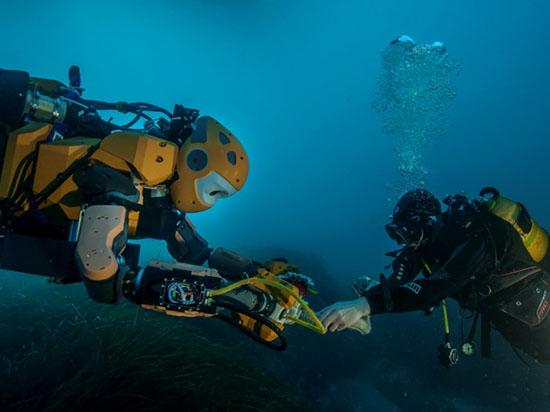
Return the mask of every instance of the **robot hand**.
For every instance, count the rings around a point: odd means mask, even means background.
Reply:
[[[324,335],[325,330],[322,324],[304,300],[299,287],[291,282],[303,279],[295,274],[290,274],[288,280],[275,276],[261,268],[257,276],[240,280],[230,284],[213,269],[179,263],[170,263],[153,261],[133,279],[126,280],[124,294],[131,300],[145,308],[162,312],[170,316],[191,317],[217,317],[231,324],[255,340],[273,349],[284,350],[287,344],[282,332],[286,324],[299,324]]]

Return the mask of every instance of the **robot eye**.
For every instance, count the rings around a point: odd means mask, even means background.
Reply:
[[[220,141],[223,145],[229,144],[230,142],[230,140],[225,133],[221,132],[220,131],[218,136]]]
[[[208,155],[204,151],[196,149],[190,152],[187,157],[187,164],[190,169],[197,172],[203,170],[207,166],[208,162]]]
[[[236,157],[236,153],[233,151],[231,151],[227,153],[227,158],[230,164],[231,163],[232,165],[236,165],[237,160]]]

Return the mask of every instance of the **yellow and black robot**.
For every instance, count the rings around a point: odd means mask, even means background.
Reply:
[[[148,103],[104,102],[82,98],[79,67],[73,66],[69,71],[69,85],[53,80],[30,77],[25,71],[0,70],[0,156],[2,160],[0,182],[0,262],[3,269],[47,276],[59,283],[83,281],[91,298],[101,303],[116,303],[123,297],[143,307],[175,316],[215,316],[231,323],[254,339],[275,349],[284,349],[286,342],[282,333],[285,324],[295,323],[324,334],[324,328],[304,300],[310,281],[281,259],[262,265],[221,248],[212,250],[190,223],[185,214],[209,209],[220,199],[231,196],[244,186],[248,173],[248,157],[239,140],[219,122],[209,116],[199,117],[199,111],[176,105],[172,112]],[[164,240],[176,263],[152,261],[144,269],[138,266],[139,246],[128,242],[132,238],[150,238]],[[127,124],[121,125],[102,119],[100,112],[116,111],[133,117]]]

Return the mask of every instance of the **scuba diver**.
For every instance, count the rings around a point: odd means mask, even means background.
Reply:
[[[282,258],[262,264],[221,248],[212,250],[189,221],[187,214],[211,209],[220,199],[230,197],[242,188],[247,178],[249,166],[247,154],[238,139],[213,117],[199,117],[199,111],[176,105],[173,113],[149,103],[104,102],[84,99],[79,67],[73,65],[69,72],[69,86],[57,81],[31,77],[24,71],[0,70],[0,262],[2,269],[47,276],[56,283],[83,282],[91,299],[112,305],[124,298],[144,308],[180,317],[216,317],[226,321],[259,342],[273,349],[282,350],[287,345],[282,333],[285,324],[298,324],[324,334],[324,328],[303,299],[313,282]],[[127,240],[142,238],[165,240],[170,255],[178,262],[151,261],[144,269],[138,266],[139,246]],[[101,110],[134,115],[124,126],[101,118]]]
[[[386,230],[389,236],[403,247],[386,255],[393,257],[390,277],[380,276],[380,282],[364,276],[355,282],[354,289],[360,297],[355,300],[337,303],[324,309],[318,314],[325,327],[331,331],[339,331],[353,326],[357,320],[378,314],[424,310],[428,315],[437,306],[442,306],[445,323],[445,341],[439,348],[439,360],[447,368],[458,362],[459,351],[452,346],[445,298],[450,297],[457,300],[462,311],[471,311],[473,319],[470,333],[463,339],[461,351],[470,357],[476,351],[474,345],[477,322],[481,319],[481,352],[484,357],[490,356],[490,333],[492,327],[496,328],[515,349],[521,350],[542,363],[550,363],[550,259],[548,255],[548,233],[535,222],[522,204],[504,197],[495,188],[482,189],[479,199],[471,200],[462,195],[448,196],[443,202],[447,207],[444,212],[437,197],[422,188],[407,192],[398,202]]]

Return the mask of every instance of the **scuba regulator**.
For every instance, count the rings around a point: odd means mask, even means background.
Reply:
[[[450,339],[450,331],[448,317],[448,313],[446,303],[444,299],[441,303],[443,312],[445,332],[445,341],[439,347],[439,360],[440,364],[448,369],[457,364],[459,360],[459,353],[457,349],[452,346]]]
[[[444,341],[438,348],[438,358],[441,365],[449,370],[459,362],[459,353],[458,349],[454,348],[452,345],[450,337],[450,330],[448,312],[445,298],[441,302],[444,325]],[[424,261],[423,264],[427,272],[431,275],[432,271],[431,267]],[[463,353],[469,356],[472,355],[466,353],[463,348]],[[431,312],[431,311],[426,313],[428,316]]]

